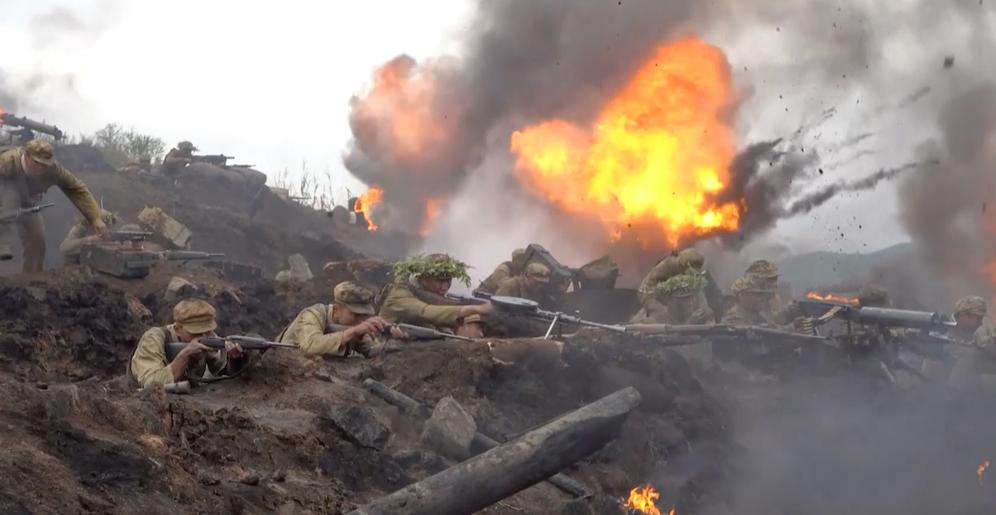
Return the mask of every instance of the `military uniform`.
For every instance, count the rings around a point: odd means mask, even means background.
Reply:
[[[494,293],[497,296],[517,297],[535,301],[542,307],[549,309],[553,307],[556,302],[557,296],[550,286],[551,272],[550,268],[541,263],[535,262],[528,265],[523,275],[505,279]],[[533,285],[529,286],[531,281]]]
[[[648,292],[656,302],[644,306],[630,322],[636,324],[646,323],[652,324],[697,325],[713,324],[715,320],[711,310],[700,300],[707,281],[704,273],[690,267],[684,273],[673,276],[651,287]],[[671,349],[682,355],[685,359],[708,367],[713,360],[712,342],[703,340],[693,345],[675,347]],[[695,296],[689,300],[686,314],[681,314],[680,309],[669,309],[669,304],[674,301]]]
[[[127,374],[133,382],[143,387],[154,385],[166,385],[175,383],[176,379],[169,367],[171,361],[166,350],[168,344],[181,342],[175,330],[178,324],[188,331],[195,334],[208,333],[212,335],[217,326],[214,308],[203,301],[181,301],[174,309],[174,324],[147,330],[140,339],[128,363]],[[196,378],[204,376],[205,369],[209,370],[213,376],[221,375],[228,367],[227,353],[221,350],[209,352],[205,352],[203,361],[189,366],[186,376]]]
[[[955,330],[950,336],[967,345],[950,348],[954,361],[949,377],[949,383],[956,388],[969,389],[979,389],[991,394],[996,392],[996,331],[983,326],[970,335],[961,335]],[[980,297],[965,297],[957,302],[955,308],[955,316],[962,314],[971,314],[981,318],[986,316],[988,307],[984,299]]]
[[[420,295],[417,287],[407,284],[397,282],[389,286],[389,290],[384,299],[380,311],[379,316],[389,323],[404,323],[439,328],[456,328],[465,322],[474,320],[463,320],[461,316],[461,305],[443,305],[431,304],[423,299],[426,295]]]
[[[88,221],[82,220],[72,226],[60,246],[60,251],[64,258],[66,263],[79,264],[79,255],[82,248],[86,243],[88,238],[94,234]],[[102,211],[101,218],[108,227],[116,224],[117,218],[115,214],[107,211]]]
[[[189,163],[193,152],[199,150],[188,141],[181,141],[178,145],[170,150],[164,158],[160,170],[161,174],[175,177],[182,173],[184,169]]]
[[[101,211],[97,202],[85,184],[54,159],[54,150],[48,142],[41,140],[33,140],[21,148],[13,149],[0,154],[0,213],[39,204],[46,191],[53,186],[58,186],[86,219],[92,222],[99,219]],[[45,251],[45,239],[43,218],[39,212],[26,216],[17,222],[18,231],[24,250],[23,271],[28,272],[39,272],[43,270]],[[26,158],[48,166],[39,176],[28,176],[22,163]],[[0,224],[0,255],[8,252],[5,245],[12,224]]]
[[[516,249],[512,255],[512,260],[499,264],[491,275],[483,281],[480,284],[474,291],[478,292],[494,294],[500,286],[502,282],[518,275],[522,272],[524,265],[523,261],[525,258],[525,249]]]
[[[308,356],[345,356],[350,348],[344,338],[344,332],[331,329],[330,325],[339,323],[332,317],[332,305],[316,304],[301,311],[293,321],[277,338],[278,342],[295,344]],[[350,282],[342,282],[333,289],[333,302],[354,313],[364,315],[373,315],[375,311],[372,304],[374,295],[370,290]]]

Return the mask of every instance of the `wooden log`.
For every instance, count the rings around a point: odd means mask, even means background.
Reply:
[[[426,418],[431,414],[431,410],[424,404],[377,381],[368,378],[363,383],[370,391],[386,402],[397,407],[404,413],[420,418]],[[562,473],[558,473],[546,479],[547,481],[563,491],[575,497],[589,497],[593,494],[584,484]],[[500,442],[478,431],[474,436],[471,447],[475,455],[499,446]]]
[[[640,394],[630,386],[565,415],[525,435],[356,509],[348,515],[458,515],[471,514],[549,477],[565,467],[598,450],[617,436],[626,417],[640,402]]]

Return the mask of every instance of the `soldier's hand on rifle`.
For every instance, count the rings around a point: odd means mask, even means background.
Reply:
[[[234,359],[238,359],[242,357],[244,352],[240,345],[236,343],[226,340],[225,344],[225,348],[226,352],[229,357]]]
[[[409,335],[403,330],[396,326],[390,326],[390,333],[393,338],[401,340],[405,340],[409,339]]]
[[[188,356],[195,357],[206,351],[210,351],[210,348],[200,342],[200,337],[191,340],[180,352],[180,353]]]
[[[384,333],[388,325],[384,320],[379,317],[371,317],[352,328],[353,333],[358,336],[363,336],[368,334],[377,335]]]
[[[461,312],[461,316],[465,317],[471,315],[489,315],[495,312],[495,308],[490,302],[488,303],[462,306]]]
[[[110,232],[107,226],[103,220],[98,218],[98,219],[92,222],[91,223],[93,229],[102,239],[106,239],[110,237]]]

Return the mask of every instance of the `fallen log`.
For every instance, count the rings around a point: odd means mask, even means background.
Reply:
[[[430,409],[422,403],[375,380],[367,378],[363,384],[373,393],[386,402],[400,409],[403,413],[420,418],[428,418],[431,413]],[[562,473],[558,473],[546,479],[547,481],[568,494],[578,498],[589,497],[593,494],[584,484]],[[474,436],[472,443],[472,448],[476,454],[489,450],[501,445],[500,442],[478,431]]]
[[[471,514],[549,477],[565,467],[600,449],[617,435],[626,417],[640,402],[640,394],[630,386],[565,415],[525,435],[356,509],[348,515],[456,515]]]

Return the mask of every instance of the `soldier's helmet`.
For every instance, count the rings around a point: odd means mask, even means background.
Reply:
[[[981,317],[985,317],[988,309],[986,301],[982,298],[977,296],[967,296],[958,300],[955,305],[955,315],[964,314],[969,314]]]
[[[755,276],[762,279],[775,280],[779,278],[779,271],[776,265],[772,261],[761,259],[762,260],[757,260],[750,264],[746,271],[745,275]]]
[[[549,267],[542,263],[535,262],[529,264],[526,268],[525,275],[530,278],[536,281],[546,283],[550,281],[551,271]]]
[[[512,260],[511,258],[512,268],[516,271],[522,270],[525,266],[527,257],[525,248],[516,248],[512,253]]]
[[[704,266],[705,262],[705,258],[700,252],[693,248],[688,248],[681,251],[677,254],[678,263],[683,267],[687,269],[689,268],[697,270],[701,270]]]
[[[745,293],[757,293],[774,294],[775,291],[770,284],[770,282],[761,277],[749,273],[733,282],[732,290],[734,294]]]
[[[178,150],[185,151],[197,151],[198,149],[189,141],[180,141],[177,146]]]

